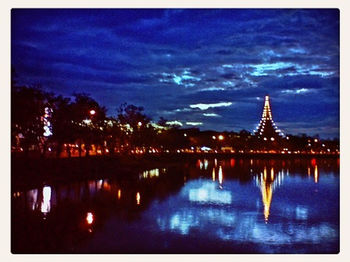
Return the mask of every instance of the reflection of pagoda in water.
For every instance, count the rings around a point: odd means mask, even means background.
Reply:
[[[273,193],[278,187],[282,186],[285,176],[289,176],[289,168],[285,169],[277,166],[270,166],[271,167],[264,166],[263,172],[255,170],[256,175],[254,177],[255,185],[260,188],[262,200],[264,207],[264,215],[265,221],[267,224],[270,214],[270,209],[272,201]],[[319,183],[319,172],[317,164],[315,159],[311,159],[311,168],[309,165],[307,168],[307,176],[309,177],[313,176],[314,183]]]
[[[271,169],[269,178],[267,175],[267,170],[265,166],[263,176],[260,177],[260,186],[262,197],[262,201],[264,205],[264,214],[265,220],[267,223],[270,212],[270,205],[271,205],[273,189],[272,184],[274,181],[274,170],[272,167]]]
[[[264,206],[264,212],[265,222],[267,223],[270,213],[270,207],[271,205],[273,192],[275,188],[281,186],[282,183],[284,179],[284,171],[279,172],[275,176],[275,172],[273,167],[272,166],[269,173],[266,166],[265,165],[263,173],[261,173],[255,177],[255,181],[257,186],[260,188],[262,197],[262,201]]]

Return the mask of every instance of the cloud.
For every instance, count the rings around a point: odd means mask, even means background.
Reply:
[[[204,116],[209,117],[219,117],[221,116],[215,113],[203,113]]]
[[[293,66],[293,64],[291,63],[282,62],[279,62],[275,63],[271,63],[254,65],[250,65],[254,70],[251,74],[251,75],[256,76],[267,76],[269,71],[271,71],[288,68]]]
[[[204,104],[202,103],[190,105],[191,108],[199,108],[201,110],[206,110],[210,108],[223,107],[227,107],[233,104],[231,103],[233,102],[218,102],[220,103]]]
[[[186,69],[184,69],[180,74],[172,73],[165,73],[165,72],[161,74],[161,78],[159,80],[160,82],[171,83],[173,82],[174,83],[177,85],[192,86],[194,86],[194,82],[202,81],[201,80],[201,78],[193,75]]]
[[[202,88],[198,90],[202,92],[205,91],[222,91],[226,89],[222,87],[208,87],[206,88]]]
[[[281,90],[281,93],[284,94],[302,94],[306,93],[315,92],[315,90],[304,88],[301,88],[297,89],[291,89]]]
[[[166,124],[170,125],[174,125],[183,126],[182,122],[175,120],[173,121],[167,121]]]
[[[184,108],[182,109],[176,109],[175,112],[190,112],[193,110],[189,108]]]
[[[186,125],[195,126],[199,126],[204,124],[201,122],[186,122]]]
[[[284,122],[290,119],[296,122],[309,121],[317,126],[316,120],[323,117],[333,117],[339,115],[339,10],[333,9],[141,9],[26,9],[14,9],[11,14],[11,62],[18,74],[18,84],[40,84],[47,90],[68,96],[75,92],[87,92],[109,109],[108,113],[115,113],[115,108],[124,102],[142,105],[151,118],[156,119],[163,115],[202,123],[201,129],[236,130],[240,128],[252,130],[261,115],[261,102],[255,98],[270,94],[274,117]],[[204,115],[203,111],[214,108],[215,112],[204,112],[223,116]],[[293,101],[289,95],[294,95]]]

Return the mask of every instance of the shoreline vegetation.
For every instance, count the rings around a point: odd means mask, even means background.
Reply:
[[[170,154],[155,154],[133,155],[98,156],[63,158],[34,158],[11,155],[11,177],[12,191],[28,189],[39,185],[60,183],[64,183],[89,179],[108,178],[116,177],[126,179],[131,179],[135,177],[142,171],[157,168],[167,168],[181,164],[190,163],[194,163],[199,159],[228,159],[232,158],[236,159],[253,159],[260,160],[279,159],[283,160],[302,159],[316,159],[320,158],[339,159],[340,155],[326,155],[318,154],[314,155],[308,154],[254,154],[224,153],[217,154],[215,153],[209,153],[179,154],[174,153]]]
[[[109,154],[112,158],[121,154],[145,154],[149,153],[158,154],[188,153],[192,154],[219,153],[249,153],[258,153],[310,154],[314,155],[321,154],[339,154],[339,138],[322,138],[317,134],[310,136],[304,133],[294,135],[283,132],[272,124],[268,124],[261,120],[262,126],[260,132],[256,130],[252,133],[244,129],[239,131],[231,130],[218,131],[212,130],[202,130],[196,127],[182,126],[181,122],[161,117],[156,121],[144,113],[144,108],[126,103],[122,104],[112,115],[106,116],[108,110],[87,94],[74,94],[74,100],[44,91],[36,87],[18,86],[13,78],[11,92],[11,151],[14,156],[23,155],[27,157],[35,156],[40,157],[78,157]],[[265,111],[270,112],[269,106]]]

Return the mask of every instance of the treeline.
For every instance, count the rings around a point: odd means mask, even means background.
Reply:
[[[58,157],[64,149],[70,157],[71,146],[77,147],[80,157],[83,150],[87,156],[93,147],[113,154],[116,148],[126,147],[130,148],[141,147],[150,147],[156,140],[156,136],[157,132],[155,128],[150,122],[150,118],[143,114],[143,108],[125,104],[121,105],[114,118],[106,116],[106,109],[98,104],[98,102],[86,94],[81,93],[73,95],[74,99],[64,97],[43,91],[37,87],[18,86],[14,85],[11,90],[11,137],[12,151],[22,152],[27,155],[29,151],[39,151],[43,156],[48,151],[55,151]]]
[[[244,153],[259,150],[281,150],[307,152],[323,152],[328,153],[339,152],[339,140],[322,140],[305,135],[299,136],[288,135],[288,139],[282,139],[268,144],[258,139],[247,131],[233,132],[200,131],[195,128],[183,129],[178,126],[167,124],[167,119],[161,118],[155,123],[151,122],[151,118],[144,114],[143,108],[134,105],[122,104],[113,116],[106,116],[106,108],[100,105],[90,96],[84,93],[74,94],[72,99],[44,91],[38,87],[28,86],[20,86],[13,82],[11,89],[11,144],[13,153],[24,155],[34,154],[43,156],[48,155],[59,157],[63,155],[70,157],[74,154],[78,156],[88,156],[92,154],[142,153],[179,152],[198,152],[198,150],[210,150],[220,152],[227,151]]]

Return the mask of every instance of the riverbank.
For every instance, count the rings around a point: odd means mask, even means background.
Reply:
[[[206,153],[204,154],[155,154],[133,155],[103,156],[98,156],[67,158],[34,158],[16,157],[12,156],[11,161],[11,174],[12,190],[17,190],[48,183],[57,183],[69,181],[77,181],[85,179],[89,179],[105,177],[113,177],[117,176],[124,177],[130,177],[137,176],[141,171],[154,168],[162,168],[169,167],[183,163],[194,162],[199,159],[227,159],[231,158],[240,159],[288,159],[339,158],[339,155],[310,155],[290,154],[286,155],[282,154],[223,154]]]
[[[122,156],[113,157],[105,156],[92,156],[94,157],[58,158],[49,158],[45,159],[39,158],[11,157],[11,176],[12,190],[15,190],[28,188],[42,184],[60,183],[105,177],[111,177],[115,176],[124,177],[132,177],[138,175],[140,171],[147,169],[151,169],[155,167],[167,167],[178,162],[164,159],[155,160],[155,158]]]

